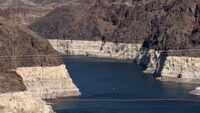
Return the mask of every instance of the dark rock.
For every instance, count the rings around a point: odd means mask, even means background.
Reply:
[[[20,76],[15,73],[15,72],[10,71],[8,72],[0,72],[0,93],[15,92],[21,91],[25,91],[26,89],[25,84],[24,86],[23,80]]]

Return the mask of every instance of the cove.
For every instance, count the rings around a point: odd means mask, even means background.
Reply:
[[[64,61],[75,84],[79,87],[82,94],[80,97],[62,98],[50,101],[54,110],[58,113],[170,113],[200,113],[200,97],[188,94],[188,92],[194,89],[198,85],[189,84],[185,84],[170,82],[161,82],[156,80],[150,75],[142,73],[142,70],[135,63],[128,61],[124,61],[109,59],[96,58],[92,58],[76,56],[65,57]]]

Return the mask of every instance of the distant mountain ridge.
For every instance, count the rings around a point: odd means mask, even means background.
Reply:
[[[8,15],[11,19],[12,20],[18,23],[22,24],[26,26],[33,23],[40,18],[44,16],[54,9],[58,7],[60,7],[64,5],[68,5],[82,3],[82,1],[80,0],[0,0],[0,9],[4,10]]]
[[[4,7],[34,7],[38,5],[34,3],[30,0],[0,0],[0,5]]]
[[[55,4],[59,5],[57,4],[66,4],[70,2],[79,2],[82,0],[0,0],[0,6],[7,7],[7,8],[10,7],[28,7],[26,8],[30,7],[28,8],[33,7],[39,7],[47,5]]]

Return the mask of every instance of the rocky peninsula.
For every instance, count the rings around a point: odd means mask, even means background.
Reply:
[[[0,100],[2,101],[0,104],[0,111],[7,113],[7,112],[18,113],[53,113],[51,106],[47,105],[45,101],[40,99],[48,99],[60,97],[75,96],[79,96],[80,94],[79,90],[74,84],[71,79],[63,62],[58,52],[52,48],[48,41],[38,35],[25,27],[16,24],[8,17],[4,11],[0,11],[0,65]]]

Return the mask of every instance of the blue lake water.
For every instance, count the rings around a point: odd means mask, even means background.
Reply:
[[[50,101],[53,103],[53,109],[58,113],[200,113],[200,97],[188,94],[189,91],[195,89],[196,85],[189,84],[185,84],[169,82],[162,82],[155,80],[152,76],[142,73],[141,69],[135,63],[131,62],[122,61],[109,59],[91,58],[83,57],[67,57],[64,61],[67,66],[69,72],[75,84],[79,87],[82,94],[80,97],[66,98],[62,98]]]

